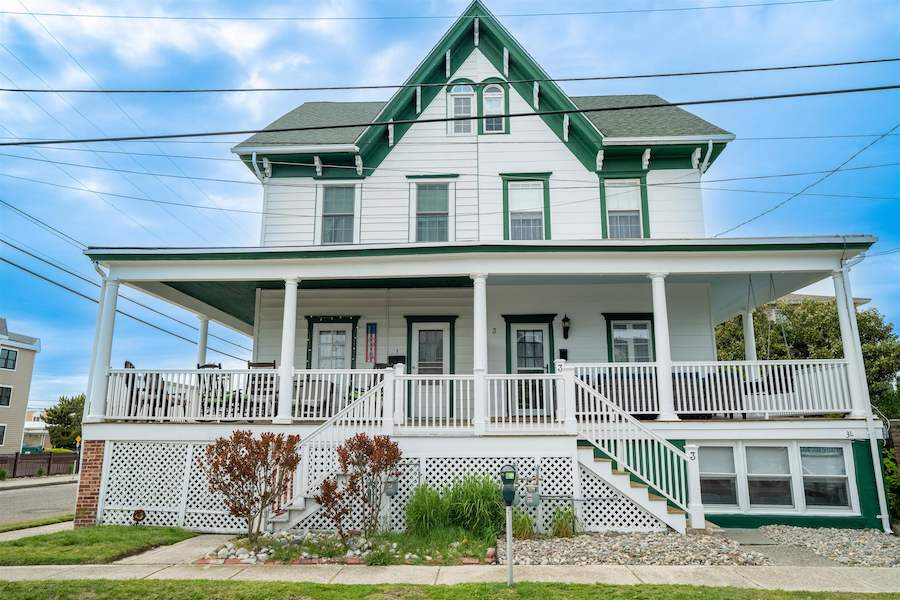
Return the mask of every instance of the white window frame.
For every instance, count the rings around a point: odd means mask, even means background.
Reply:
[[[604,191],[606,203],[606,214],[602,216],[606,220],[607,232],[611,231],[609,219],[609,212],[634,211],[638,211],[638,219],[640,231],[640,236],[637,238],[614,238],[610,237],[609,239],[642,239],[645,234],[644,228],[643,213],[643,207],[641,197],[641,178],[619,177],[610,177],[605,179],[604,186]],[[622,209],[620,208],[611,208],[609,204],[615,204],[610,201],[610,197],[609,188],[621,187],[616,184],[624,182],[629,182],[634,184],[637,188],[638,198],[637,206],[633,208]],[[615,192],[612,196],[614,198]]]
[[[608,322],[610,329],[609,335],[611,362],[623,364],[646,364],[655,362],[654,327],[653,319],[626,319],[610,318]],[[649,337],[649,360],[640,362],[633,360],[633,356],[629,357],[629,360],[623,361],[617,361],[615,353],[615,331],[614,324],[624,324],[628,325],[641,324],[647,324]],[[630,347],[633,354],[633,343]]]
[[[731,449],[734,469],[736,504],[704,504],[704,510],[709,513],[711,508],[730,510],[739,509],[742,495],[742,483],[746,488],[746,479],[741,477],[738,466],[738,460],[735,454],[735,448],[732,444],[720,443],[704,443],[698,447],[698,466],[699,464],[699,455],[703,447],[727,448]],[[731,474],[718,473],[708,473],[712,476],[718,475],[729,476]],[[700,471],[701,482],[701,488],[704,472]]]
[[[793,515],[828,516],[836,516],[847,517],[860,515],[860,504],[857,486],[852,444],[850,441],[832,441],[809,439],[807,440],[758,440],[724,441],[690,440],[688,444],[696,444],[701,448],[705,446],[731,447],[734,451],[737,480],[738,505],[703,505],[707,514]],[[849,491],[850,506],[845,508],[837,507],[807,507],[803,490],[803,477],[800,459],[800,446],[839,448],[843,449],[844,463]],[[746,449],[748,447],[788,447],[791,484],[794,506],[750,506],[747,472]]]
[[[507,217],[509,225],[509,241],[533,241],[546,240],[546,222],[545,207],[543,199],[550,182],[542,179],[517,179],[511,178],[506,181],[507,204]],[[513,213],[528,213],[536,211],[529,211],[513,210],[512,205],[512,190],[515,184],[521,183],[539,184],[542,196],[539,204],[540,210],[540,227],[541,237],[536,240],[524,240],[513,237]]]
[[[642,217],[640,207],[636,209],[621,209],[607,210],[607,216],[606,214],[607,223],[608,239],[634,240],[643,238],[643,232]],[[612,235],[613,227],[612,229],[610,217],[615,213],[637,213],[637,219],[638,235],[635,237],[615,237]]]
[[[800,503],[797,496],[796,473],[800,467],[791,451],[790,444],[785,442],[758,441],[760,442],[745,442],[743,446],[742,457],[745,463],[744,477],[747,482],[747,505],[755,510],[770,511],[774,512],[781,511],[787,511],[792,512],[800,507]],[[751,505],[749,495],[749,482],[751,476],[758,477],[774,476],[779,477],[786,477],[791,491],[792,505]],[[788,460],[788,475],[758,474],[750,474],[747,462],[747,451],[751,448],[768,448],[785,449]]]
[[[506,117],[504,116],[505,98],[506,93],[502,85],[495,83],[490,83],[485,85],[482,91],[482,107],[483,113],[482,117],[493,117],[500,116],[500,130],[487,130],[487,118],[482,120],[483,125],[482,128],[483,133],[487,135],[506,133]],[[489,114],[486,109],[488,96],[499,98],[500,104],[500,112]],[[498,91],[487,91],[495,87]]]
[[[454,98],[459,97],[469,97],[471,106],[470,115],[473,119],[466,121],[447,121],[447,135],[452,136],[466,136],[477,135],[476,116],[477,118],[477,95],[474,83],[459,82],[451,85],[446,94],[446,112],[448,117],[452,117],[463,116],[455,114],[454,105]],[[466,132],[457,132],[454,125],[460,122],[467,123],[470,129]],[[466,86],[470,88],[471,92],[452,92],[458,86]]]
[[[10,390],[10,394],[9,398],[10,402],[9,405],[0,404],[0,409],[11,408],[13,403],[14,386],[9,384],[0,384],[0,388],[5,388]]]
[[[312,347],[311,368],[316,369],[324,368],[319,366],[319,336],[322,330],[329,331],[340,330],[346,332],[346,356],[345,360],[346,364],[342,370],[351,370],[353,362],[352,348],[353,324],[340,322],[317,322],[313,324],[312,337]]]
[[[5,437],[8,431],[8,427],[6,423],[0,423],[0,446],[3,446],[5,443]]]
[[[12,372],[16,371],[18,366],[20,357],[19,358],[20,351],[19,349],[6,346],[1,346],[0,350],[6,350],[12,352],[16,354],[15,366],[11,369],[0,365],[0,370]]]
[[[455,235],[456,179],[452,178],[429,178],[427,179],[410,181],[409,190],[409,203],[408,240],[412,243],[429,243],[427,242],[418,242],[417,237],[417,186],[420,184],[448,184],[448,238],[447,242],[451,242],[455,241]],[[442,242],[430,242],[433,243],[444,243]]]
[[[322,239],[324,216],[324,189],[327,187],[354,187],[353,237],[353,244],[360,244],[361,213],[360,215],[362,185],[356,180],[330,180],[326,183],[319,183],[316,187],[316,212],[314,230],[314,244],[318,245],[339,246],[348,244],[323,244]]]

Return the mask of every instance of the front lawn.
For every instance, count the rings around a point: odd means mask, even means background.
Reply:
[[[597,598],[620,600],[831,600],[859,598],[860,594],[792,592],[747,589],[649,585],[619,586],[597,585],[571,585],[552,583],[520,583],[510,590],[501,584],[464,584],[453,586],[369,585],[332,585],[289,583],[267,583],[224,581],[71,581],[0,582],[0,598],[7,600],[20,600],[51,597],[55,600],[111,599],[120,600],[250,600],[255,599],[354,600],[366,598],[416,600],[486,600],[491,599],[514,600],[546,600],[550,598],[569,600],[593,600]],[[896,598],[900,596],[888,594],[865,594],[866,598]]]
[[[168,545],[196,536],[192,532],[175,528],[142,527],[136,526],[96,526],[31,537],[0,543],[0,565],[14,566],[25,565],[60,564],[92,564],[107,563],[160,546]]]

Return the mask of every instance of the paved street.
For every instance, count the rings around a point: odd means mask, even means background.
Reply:
[[[73,483],[13,490],[0,490],[0,523],[9,523],[74,512],[77,483]]]

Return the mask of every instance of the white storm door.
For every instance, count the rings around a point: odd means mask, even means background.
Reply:
[[[549,324],[515,324],[511,326],[512,365],[514,374],[540,374],[549,372],[550,357],[549,338]],[[548,396],[554,392],[550,388],[552,381],[545,379],[517,379],[511,391],[511,410],[516,414],[545,414],[549,409]]]
[[[425,426],[438,424],[442,420],[450,417],[450,381],[439,378],[429,379],[429,375],[447,375],[450,371],[450,323],[414,323],[412,327],[412,354],[411,359],[412,373],[426,377],[411,381],[409,410],[411,418]]]

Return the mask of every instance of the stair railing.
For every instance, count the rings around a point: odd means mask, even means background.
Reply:
[[[586,383],[576,378],[575,383],[579,390],[576,409],[579,433],[617,463],[618,468],[624,469],[683,510],[688,510],[688,472],[690,459],[686,453],[652,431]]]

